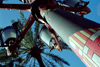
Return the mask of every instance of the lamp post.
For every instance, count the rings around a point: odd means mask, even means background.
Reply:
[[[79,16],[63,10],[58,8],[53,9],[55,10],[43,11],[41,11],[41,15],[45,17],[48,23],[57,33],[73,50],[78,57],[84,62],[86,66],[91,67],[100,67],[100,50],[99,52],[100,48],[100,24],[97,23],[92,21]]]
[[[65,11],[58,8],[55,8],[55,9],[43,11],[43,13],[41,10],[41,15],[45,16],[45,17],[47,21],[50,25],[63,39],[73,50],[77,55],[87,66],[98,67],[100,66],[99,63],[100,65],[100,51],[98,51],[99,49],[99,31],[100,33],[99,28],[96,27],[100,27],[100,24],[98,24],[94,22],[78,16]],[[33,4],[24,4],[26,5],[20,4],[21,5],[17,4],[0,4],[0,8],[3,9],[12,9],[21,10],[30,11],[30,9],[32,5]],[[24,37],[26,33],[33,23],[34,20],[33,19],[31,14],[27,22],[23,28],[22,31],[21,36],[19,36],[19,40],[17,40],[18,45],[16,46],[18,46],[21,41]],[[78,12],[80,12],[84,10],[80,10],[75,8],[75,9],[67,7],[66,6],[65,10],[69,10],[70,12],[70,10]],[[16,47],[15,49],[12,54],[16,51]],[[5,37],[5,44],[7,39]],[[6,29],[6,31],[8,30],[10,29]],[[4,30],[3,33],[5,32]],[[84,40],[85,39],[87,40]],[[93,45],[94,44],[96,45]],[[95,47],[97,48],[94,48]],[[89,49],[90,48],[92,49]]]
[[[68,0],[64,1],[64,3],[72,7],[77,7],[88,6],[86,5],[90,2],[85,2],[81,0]]]

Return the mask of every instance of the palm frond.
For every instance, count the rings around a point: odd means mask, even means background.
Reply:
[[[21,48],[17,51],[18,55],[24,54],[24,55],[29,52],[29,49],[27,49],[23,48],[25,49]]]
[[[30,61],[31,57],[28,53],[27,55],[23,60],[21,63],[21,64],[25,64],[25,65]]]
[[[34,60],[33,67],[35,67],[35,65],[36,59],[34,57]]]
[[[15,21],[16,20],[11,20],[11,23],[14,23]]]
[[[35,22],[34,26],[34,30],[33,39],[34,37],[33,42],[36,44],[35,42],[37,42],[39,31],[39,23],[37,22]]]
[[[25,66],[17,65],[16,63],[15,67],[23,67]]]
[[[8,62],[10,63],[6,62],[8,63],[5,63],[4,67],[13,67],[14,65],[14,63],[15,65],[17,61],[18,62],[20,66],[20,61],[21,63],[22,59],[18,57],[19,58],[15,58],[12,60]]]
[[[59,61],[57,61],[60,66],[63,67],[64,67],[62,63]]]
[[[49,67],[49,66],[52,67],[56,67],[56,65],[54,65],[54,63],[49,60],[48,60],[44,57],[42,55],[43,60],[44,59],[43,63],[44,61],[45,65]]]
[[[20,22],[22,21],[19,19],[17,19],[18,25],[18,29],[21,31],[24,25],[25,24]]]
[[[62,58],[56,55],[49,53],[43,53],[47,56],[49,56],[49,58],[50,58],[56,62],[59,63],[57,61],[61,62],[67,65],[71,65],[69,63]]]
[[[39,46],[41,48],[45,48],[46,47],[44,43],[42,41],[38,40],[37,42],[37,46]]]
[[[21,21],[22,19],[23,23],[26,23],[27,20],[26,19],[24,16],[25,15],[21,12],[23,11],[19,11],[21,15]]]

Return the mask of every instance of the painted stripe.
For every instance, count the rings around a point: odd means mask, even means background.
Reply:
[[[87,29],[93,32],[94,33],[97,31],[91,28],[89,29]]]
[[[95,67],[99,67],[87,56],[84,52],[83,54],[94,66]]]
[[[86,43],[86,40],[85,40],[77,34],[75,32],[74,36],[78,39],[84,44]]]
[[[83,47],[84,47],[84,44],[78,39],[73,35],[72,34],[72,38],[76,41]]]
[[[82,62],[83,60],[83,59],[92,67],[96,67],[83,55],[83,57]]]
[[[78,46],[82,51],[83,49],[83,47],[71,37],[68,38],[71,40],[72,40],[72,42]]]
[[[96,28],[92,28],[97,31],[100,29]]]
[[[87,37],[83,34],[80,32],[78,32],[76,33],[84,39],[87,40],[89,38]]]
[[[79,31],[88,38],[90,38],[91,35],[84,31]]]
[[[87,29],[85,30],[84,31],[91,35],[94,34],[94,33]]]
[[[98,29],[100,29],[99,27]]]
[[[85,61],[85,59],[82,60],[85,62],[86,65],[87,63],[88,67],[92,67],[86,62],[88,61]]]

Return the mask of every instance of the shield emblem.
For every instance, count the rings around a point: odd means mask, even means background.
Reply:
[[[100,28],[92,28],[90,29],[82,30],[74,34],[69,37],[70,45],[73,50],[77,55],[85,64],[86,66],[91,67],[100,67]]]

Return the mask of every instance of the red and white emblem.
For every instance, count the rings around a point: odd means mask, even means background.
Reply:
[[[86,66],[91,67],[100,67],[100,28],[90,28],[92,29],[88,29],[80,31],[74,34],[70,37],[69,38],[70,43],[71,47],[73,50],[77,55],[86,65]]]

